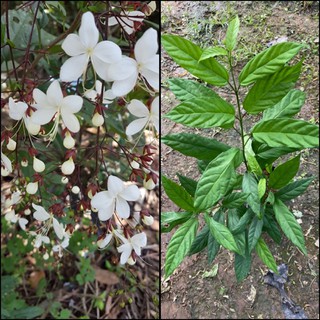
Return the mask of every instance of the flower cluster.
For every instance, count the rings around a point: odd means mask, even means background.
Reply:
[[[17,223],[34,238],[34,247],[43,250],[47,259],[51,253],[61,258],[68,246],[74,227],[70,223],[69,211],[83,212],[90,217],[98,235],[97,246],[102,249],[109,245],[113,239],[119,253],[121,264],[134,264],[147,243],[147,236],[137,224],[153,225],[154,220],[147,209],[135,213],[131,205],[141,198],[141,190],[138,186],[139,181],[146,189],[151,190],[158,185],[158,173],[152,167],[157,148],[156,143],[159,133],[159,70],[158,35],[155,29],[147,28],[138,39],[146,14],[139,11],[122,10],[108,15],[108,25],[113,30],[120,29],[130,42],[132,49],[128,56],[116,42],[104,39],[96,25],[106,23],[89,12],[85,12],[82,16],[78,33],[68,34],[60,46],[68,57],[60,67],[59,79],[51,79],[48,84],[39,86],[35,82],[20,94],[20,100],[11,95],[8,100],[9,117],[17,122],[13,127],[5,130],[1,137],[1,176],[14,175],[19,182],[19,188],[5,199],[5,219],[10,223]],[[109,153],[118,154],[127,161],[127,171],[123,172],[112,161],[113,157],[108,157]],[[54,175],[62,177],[58,182],[60,191],[53,195],[51,201],[43,201],[44,195],[48,196],[55,190],[51,182]],[[95,145],[85,144],[89,134],[96,134]],[[142,99],[133,98],[128,94],[140,90]],[[128,174],[129,178],[127,183],[120,179]],[[120,123],[123,131],[119,133],[116,123]],[[56,236],[55,244],[50,236],[53,232]],[[99,223],[95,222],[94,215],[98,215]],[[40,147],[41,142],[46,142],[46,147]],[[122,141],[117,137],[122,134]]]

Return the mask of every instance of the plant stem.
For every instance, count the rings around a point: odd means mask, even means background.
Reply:
[[[240,126],[240,133],[242,145],[242,150],[244,162],[247,170],[248,170],[247,160],[246,159],[245,154],[245,150],[244,133],[243,122],[240,105],[239,92],[239,87],[237,87],[233,70],[232,61],[231,52],[229,52],[228,57],[230,68],[231,75],[232,77],[233,85],[229,83],[230,86],[234,92],[236,96],[238,113],[238,117]]]

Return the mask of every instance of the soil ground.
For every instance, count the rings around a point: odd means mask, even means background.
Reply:
[[[319,100],[319,55],[318,51],[319,1],[173,1],[162,1],[161,6],[162,33],[177,34],[195,42],[203,47],[212,46],[223,39],[227,27],[226,23],[237,13],[240,19],[239,40],[236,55],[237,62],[236,75],[251,57],[265,48],[272,42],[284,38],[288,41],[306,42],[309,46],[300,79],[296,87],[307,92],[307,98],[305,104],[297,117],[318,124]],[[284,319],[280,296],[276,289],[263,283],[263,278],[267,270],[258,257],[254,255],[250,275],[242,282],[237,284],[234,269],[233,255],[223,248],[211,265],[208,264],[206,250],[185,259],[177,270],[166,281],[163,276],[166,248],[174,231],[161,235],[161,260],[162,270],[161,319]],[[319,201],[318,150],[310,149],[302,153],[302,163],[298,176],[305,177],[313,175],[315,179],[304,194],[289,204],[290,209],[302,211],[302,227],[305,237],[308,256],[301,254],[293,244],[283,236],[281,247],[265,236],[265,239],[278,264],[285,263],[289,268],[289,281],[285,285],[285,289],[291,299],[303,308],[309,319],[319,319],[319,250],[315,243],[319,236]],[[199,178],[196,161],[192,158],[183,156],[162,143],[161,150],[161,173],[178,182],[176,172],[195,179]],[[192,75],[176,65],[162,49],[161,73],[162,77],[162,95],[161,114],[165,114],[179,103],[168,89],[167,79],[174,77],[193,79]],[[240,142],[238,136],[232,131],[225,132],[211,129],[200,130],[188,128],[162,117],[162,135],[181,132],[195,132],[235,146]],[[177,211],[179,208],[173,204],[162,190],[161,195],[161,212]],[[214,264],[218,264],[218,274],[213,278],[202,278],[203,272],[211,270]],[[230,102],[235,102],[226,89],[214,88],[220,95]],[[246,116],[245,121],[249,129],[258,118]]]

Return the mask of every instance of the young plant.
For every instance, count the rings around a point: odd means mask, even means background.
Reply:
[[[168,134],[162,138],[162,142],[185,155],[197,158],[201,178],[197,181],[178,174],[180,185],[162,175],[162,184],[168,197],[181,208],[183,212],[162,212],[161,217],[161,232],[168,232],[179,225],[167,248],[165,268],[165,277],[170,276],[186,256],[197,253],[208,247],[208,259],[210,264],[214,260],[221,245],[235,254],[235,273],[238,281],[243,280],[250,272],[252,254],[255,249],[261,260],[273,271],[277,273],[277,265],[264,239],[263,233],[268,234],[276,243],[280,244],[282,235],[281,230],[287,238],[305,254],[307,254],[302,229],[285,203],[303,193],[314,179],[310,178],[293,180],[299,169],[301,149],[318,147],[318,127],[305,121],[292,118],[299,112],[305,101],[305,93],[299,90],[293,89],[301,71],[303,60],[291,65],[287,64],[304,46],[298,43],[286,42],[274,45],[255,56],[248,62],[236,78],[232,52],[235,48],[240,23],[237,16],[229,25],[223,45],[202,50],[198,45],[176,35],[162,35],[162,44],[167,53],[176,63],[207,84],[184,79],[169,79],[170,89],[181,102],[164,116],[188,127],[205,129],[219,127],[226,130],[234,129],[239,136],[239,147],[232,147],[217,140],[190,133]],[[222,86],[227,85],[236,97],[235,106],[218,95],[207,85]],[[254,115],[263,113],[260,118],[247,133],[244,119],[247,114]],[[205,220],[205,226],[198,231],[200,215]],[[221,57],[228,65],[227,69],[214,58]],[[248,93],[241,102],[242,93],[247,88]],[[279,157],[294,153],[288,160]]]

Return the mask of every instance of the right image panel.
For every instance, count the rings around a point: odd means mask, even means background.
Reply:
[[[259,1],[161,1],[161,283],[161,319],[302,319],[319,317],[318,259],[319,243],[319,101],[319,36],[318,27],[319,1],[282,2]]]

